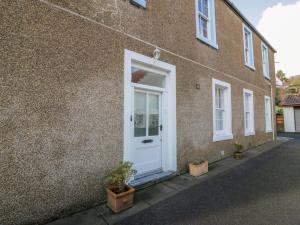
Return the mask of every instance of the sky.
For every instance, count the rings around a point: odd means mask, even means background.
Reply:
[[[231,0],[273,46],[278,51],[275,57],[276,65],[276,70],[282,69],[287,75],[287,76],[300,75],[300,0],[251,0],[253,1],[245,0]]]

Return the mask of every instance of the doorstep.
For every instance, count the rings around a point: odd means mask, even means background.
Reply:
[[[243,154],[244,158],[241,160],[236,160],[230,157],[220,161],[209,164],[209,172],[199,177],[191,177],[190,175],[186,174],[174,177],[168,177],[169,179],[136,192],[135,197],[134,206],[126,211],[116,214],[109,210],[105,203],[96,207],[53,222],[46,225],[109,225],[114,224],[148,208],[166,199],[170,198],[176,194],[219,174],[223,173],[231,169],[276,147],[289,140],[288,138],[278,138],[277,141],[272,141],[262,145],[250,149]]]
[[[155,173],[150,175],[138,178],[130,182],[129,184],[137,190],[143,189],[145,188],[164,181],[176,176],[176,172],[174,171],[163,171],[161,172]]]

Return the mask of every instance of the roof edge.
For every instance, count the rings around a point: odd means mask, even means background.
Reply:
[[[222,0],[241,18],[257,35],[264,41],[265,45],[266,44],[271,48],[274,53],[277,53],[276,49],[270,44],[267,40],[255,27],[243,14],[234,4],[234,3],[229,0]]]

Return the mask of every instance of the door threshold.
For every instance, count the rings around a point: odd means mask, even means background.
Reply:
[[[142,178],[152,176],[150,175],[158,174],[163,172],[164,171],[160,168],[161,169],[158,169],[144,173],[134,176],[134,180],[137,180]]]
[[[161,172],[149,175],[150,176],[144,176],[131,181],[129,184],[131,186],[138,190],[141,189],[145,188],[152,185],[166,180],[174,177],[175,175],[176,177],[176,172],[174,171],[161,171]]]

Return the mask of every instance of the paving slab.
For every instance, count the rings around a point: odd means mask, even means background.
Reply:
[[[275,148],[291,139],[288,138],[281,138],[275,142],[269,142],[263,145],[251,149],[244,153],[244,158],[241,160],[236,160],[231,157],[222,160],[209,165],[209,173],[206,174],[199,177],[193,177],[188,174],[185,174],[171,178],[171,179],[158,184],[153,185],[142,190],[136,191],[134,206],[126,211],[116,214],[111,211],[105,204],[99,206],[95,208],[81,213],[75,214],[69,217],[53,222],[47,225],[98,225],[119,223],[121,221],[126,221],[126,219],[147,209],[152,206],[164,201],[184,192],[188,189],[193,189],[196,185],[206,181],[220,174],[225,173],[231,169],[245,163],[247,161],[255,158],[263,153]],[[215,223],[217,225],[217,218]]]
[[[177,192],[182,191],[196,184],[198,182],[194,179],[195,178],[188,175],[181,175],[183,176],[179,176],[172,179],[164,182],[165,185],[176,190]]]
[[[269,143],[264,146],[259,146],[259,151],[244,153],[244,160],[234,160],[231,158],[218,162],[211,167],[211,171],[206,175],[195,179],[199,182],[192,186],[187,190],[182,191],[172,197],[158,203],[145,210],[118,223],[118,225],[214,225],[271,225],[281,225],[285,224],[292,225],[300,225],[299,213],[300,207],[298,199],[300,192],[300,178],[299,167],[300,152],[298,151],[300,142],[300,138],[279,146],[284,142],[278,143]]]
[[[114,224],[128,217],[146,209],[150,207],[150,205],[146,202],[138,198],[138,197],[136,194],[133,207],[125,211],[121,212],[117,214],[112,212],[106,205],[106,204],[101,205],[96,208],[97,214],[102,217],[106,224]]]
[[[142,190],[135,194],[140,198],[143,199],[143,200],[151,205],[153,205],[176,194],[177,193],[176,189],[172,188],[162,183],[155,185],[150,188]]]
[[[50,223],[47,225],[107,225],[107,223],[103,220],[101,216],[98,215],[95,209],[89,209],[91,210],[84,211],[70,216]]]

